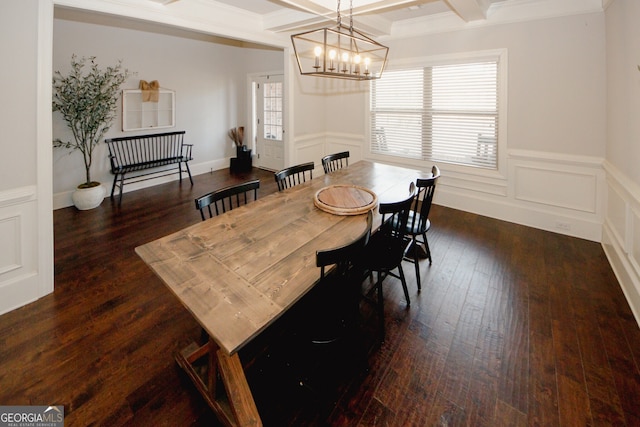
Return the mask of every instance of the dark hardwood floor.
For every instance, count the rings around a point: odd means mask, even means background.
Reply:
[[[248,377],[265,425],[416,426],[640,426],[640,331],[600,245],[434,205],[429,239],[434,263],[421,262],[422,292],[417,294],[412,264],[405,265],[412,303],[407,309],[400,285],[389,277],[386,282],[386,341],[380,345],[368,344],[365,363],[347,363],[351,352],[342,353],[340,363],[316,371],[336,373],[313,393],[293,382],[285,350],[274,347],[264,352],[247,348]],[[251,178],[261,178],[260,198],[276,190],[272,173],[256,170],[241,176],[232,176],[225,170],[194,177],[195,184],[173,182],[125,194],[121,207],[107,198],[96,210],[81,212],[71,208],[54,211],[55,251],[55,293],[0,317],[0,405],[65,405],[66,426],[182,426],[219,425],[202,398],[174,361],[174,354],[200,336],[200,328],[187,311],[133,251],[135,247],[201,220],[192,200],[210,190]],[[270,337],[277,341],[279,333],[270,331],[261,343],[268,346]],[[376,320],[363,316],[363,329]]]

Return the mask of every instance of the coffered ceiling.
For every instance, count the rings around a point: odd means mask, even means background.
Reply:
[[[422,32],[427,26],[443,30],[451,29],[455,26],[479,26],[494,20],[503,21],[516,21],[600,10],[611,0],[147,0],[165,5],[169,9],[194,1],[212,7],[225,7],[229,10],[235,10],[246,16],[258,16],[263,25],[261,30],[276,33],[290,33],[322,25],[326,25],[328,21],[336,22],[338,3],[340,7],[343,23],[348,24],[349,16],[353,17],[354,26],[374,36],[393,36],[396,32],[401,36],[409,32]],[[446,21],[446,25],[442,28],[441,21]]]
[[[515,0],[340,0],[211,0],[211,3],[223,4],[249,12],[262,15],[265,23],[264,30],[279,32],[295,31],[331,21],[336,21],[339,2],[343,23],[347,23],[351,15],[359,27],[368,27],[370,33],[389,34],[394,24],[407,20],[417,20],[443,14],[455,14],[462,22],[468,22],[486,19],[490,7],[494,4],[503,4]],[[151,0],[161,2],[177,2],[190,0]]]
[[[379,39],[409,37],[429,33],[453,31],[467,28],[602,11],[612,0],[53,0],[57,8],[56,16],[63,19],[106,20],[108,16],[130,17],[140,23],[151,23],[178,28],[189,28],[198,32],[269,45],[283,45],[288,42],[290,34],[324,26],[334,26],[339,2],[343,24],[348,26],[351,16],[355,28]],[[98,18],[78,17],[78,13],[99,12]]]

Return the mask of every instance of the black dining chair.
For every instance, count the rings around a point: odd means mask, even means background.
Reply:
[[[281,170],[275,173],[274,177],[278,187],[278,190],[281,191],[312,179],[315,166],[314,162],[309,162],[303,164],[295,165]]]
[[[325,175],[326,174],[330,173],[348,166],[348,160],[350,155],[349,151],[346,151],[327,155],[321,159]]]
[[[427,233],[430,229],[431,223],[429,219],[429,215],[435,191],[437,181],[440,176],[440,171],[438,167],[434,165],[431,172],[432,176],[428,178],[416,180],[417,193],[409,217],[407,224],[407,233],[411,238],[411,243],[405,255],[404,259],[414,263],[418,290],[421,290],[421,282],[419,264],[419,259],[424,258],[428,259],[431,266],[432,260],[430,249],[427,238]]]
[[[363,270],[371,274],[377,273],[375,284],[366,291],[365,296],[367,301],[373,301],[377,304],[382,336],[384,340],[384,314],[383,281],[388,276],[396,277],[401,281],[407,306],[411,304],[402,264],[406,250],[410,240],[406,238],[409,215],[416,193],[415,183],[411,182],[409,189],[409,195],[399,201],[379,204],[379,212],[382,216],[380,226],[377,232],[373,233],[361,259]],[[367,297],[377,290],[377,298],[373,300]]]
[[[260,184],[260,180],[254,180],[220,189],[219,189],[199,197],[195,199],[195,206],[200,212],[202,220],[205,221],[205,211],[208,211],[209,218],[218,215],[248,202],[257,200],[258,196],[258,191]]]
[[[360,260],[364,250],[370,239],[373,216],[372,211],[368,211],[366,227],[356,239],[345,245],[316,251],[316,264],[320,269],[320,280],[308,294],[297,304],[295,348],[290,352],[296,360],[291,360],[290,365],[297,366],[297,384],[316,395],[323,392],[342,370],[355,366],[365,359],[364,346],[359,345],[358,319],[361,296],[361,287],[363,272],[358,269],[363,265]]]
[[[356,269],[362,266],[361,259],[364,250],[370,239],[373,215],[370,210],[367,214],[367,224],[362,234],[352,242],[342,246],[316,251],[316,264],[320,269],[320,282],[315,287],[317,294],[313,299],[320,304],[313,304],[320,311],[311,317],[311,342],[318,344],[330,343],[340,338],[342,330],[353,324],[351,320],[357,315],[360,296],[360,287],[362,272]]]

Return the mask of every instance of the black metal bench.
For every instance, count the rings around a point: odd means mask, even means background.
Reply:
[[[174,132],[145,135],[111,138],[105,140],[108,146],[111,171],[114,175],[114,180],[111,193],[112,199],[117,185],[120,189],[119,204],[121,203],[124,184],[142,181],[172,174],[178,173],[182,181],[182,163],[184,163],[192,185],[193,181],[188,164],[191,159],[192,144],[184,144],[185,131]],[[169,165],[177,165],[177,172],[176,167],[165,168]],[[160,170],[145,172],[150,169],[160,169]]]

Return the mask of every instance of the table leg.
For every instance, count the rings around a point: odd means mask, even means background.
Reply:
[[[228,355],[211,340],[206,344],[199,346],[193,343],[179,353],[176,357],[176,361],[185,371],[209,405],[214,411],[222,422],[229,426],[263,426],[245,376],[238,354]],[[224,387],[217,387],[219,380]]]

